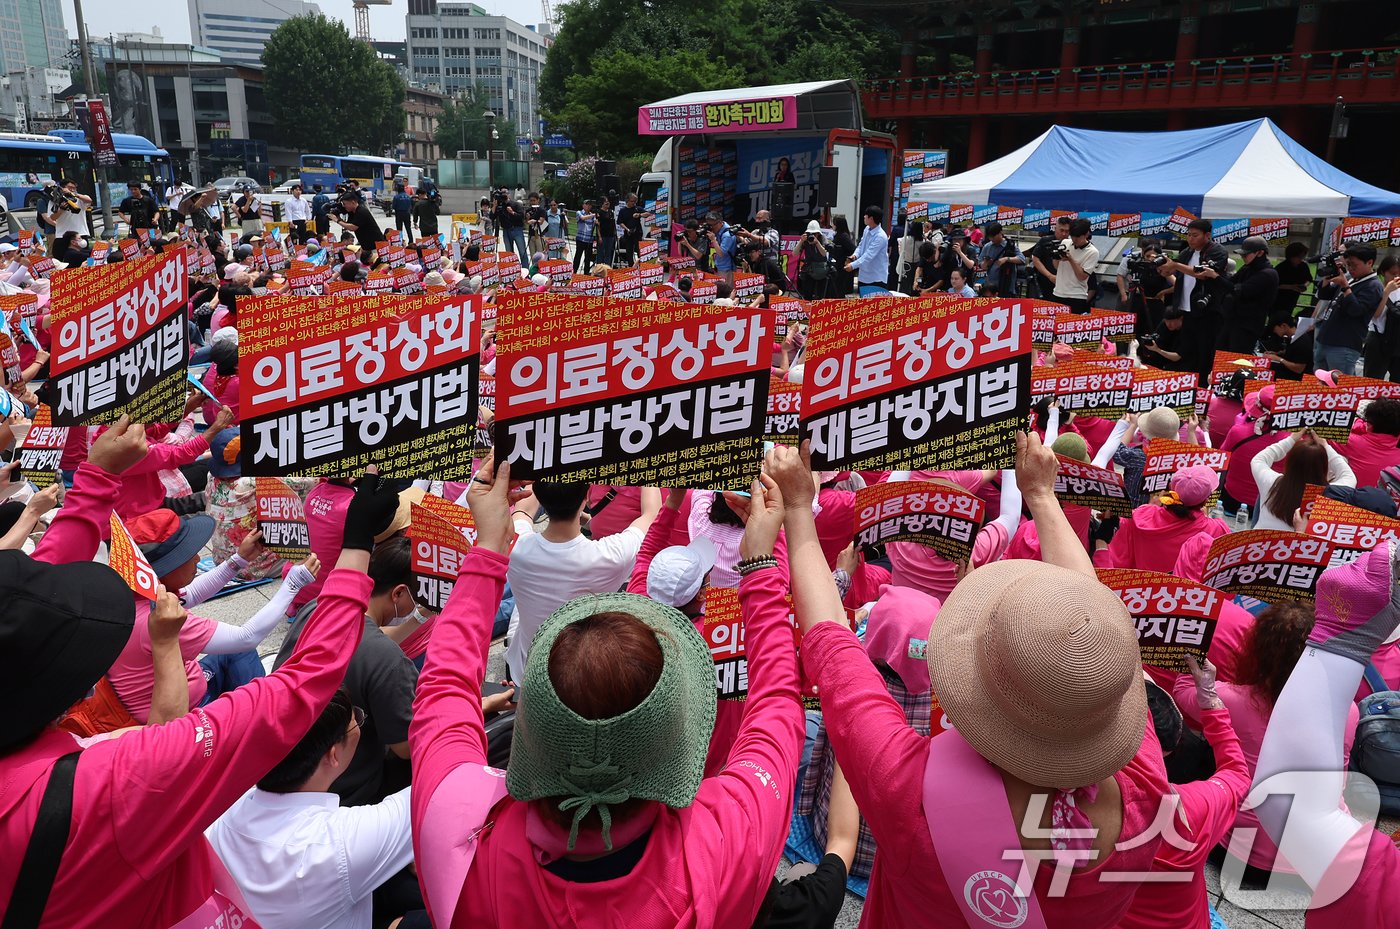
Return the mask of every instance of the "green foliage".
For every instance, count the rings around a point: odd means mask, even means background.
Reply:
[[[379,59],[368,44],[353,40],[343,24],[320,14],[290,18],[273,32],[263,49],[264,93],[283,145],[303,151],[334,153],[358,149],[379,155],[385,145],[394,145],[403,137],[406,115],[403,106],[407,88],[392,66]]]
[[[446,157],[452,157],[459,150],[475,150],[482,158],[487,150],[507,151],[513,159],[518,129],[515,120],[499,117],[489,121],[481,116],[488,108],[485,102],[487,95],[483,87],[478,86],[474,91],[455,100],[445,100],[443,115],[438,121],[434,136],[435,142]],[[493,140],[489,136],[493,125],[499,137]]]
[[[816,0],[573,0],[561,6],[561,27],[541,75],[540,101],[550,126],[566,126],[579,149],[617,155],[650,152],[654,140],[638,137],[635,131],[638,106],[693,91],[828,79],[856,79],[897,69],[898,37],[889,27],[864,23]]]

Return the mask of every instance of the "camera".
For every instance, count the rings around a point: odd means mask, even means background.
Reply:
[[[71,213],[78,214],[83,212],[81,202],[75,194],[73,194],[62,188],[58,188],[54,194],[54,203],[57,208]]]
[[[1139,343],[1147,345],[1154,344],[1157,340],[1155,333],[1146,333],[1139,336],[1138,339]]]
[[[1067,239],[1057,243],[1054,249],[1054,253],[1056,257],[1061,258],[1068,256],[1071,246],[1070,241]]]
[[[1128,269],[1135,272],[1143,273],[1155,270],[1163,267],[1168,260],[1166,256],[1158,256],[1151,258],[1130,258],[1127,264]]]
[[[1320,270],[1329,272],[1329,277],[1338,274],[1344,274],[1346,269],[1343,260],[1345,255],[1344,251],[1334,251],[1328,254],[1310,257],[1306,260],[1316,263]]]

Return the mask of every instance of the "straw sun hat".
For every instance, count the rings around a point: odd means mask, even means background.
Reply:
[[[1064,568],[1025,560],[997,562],[972,571],[948,596],[931,630],[927,655],[933,688],[951,723],[978,753],[1002,769],[1036,787],[1072,789],[1097,783],[1127,765],[1142,744],[1148,714],[1139,651],[1132,621],[1120,598],[1089,576]]]

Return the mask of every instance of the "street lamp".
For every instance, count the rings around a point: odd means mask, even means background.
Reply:
[[[497,115],[492,109],[485,109],[479,119],[463,119],[461,123],[462,149],[465,150],[465,128],[468,123],[485,122],[490,126],[489,138],[493,141],[499,139],[499,133],[494,124]],[[486,151],[488,163],[488,185],[494,189],[490,147],[489,143]]]

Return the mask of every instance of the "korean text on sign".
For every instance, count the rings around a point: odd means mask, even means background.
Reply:
[[[1219,474],[1223,474],[1228,467],[1231,453],[1170,439],[1153,439],[1145,446],[1146,462],[1144,467],[1142,491],[1147,494],[1165,493],[1169,487],[1171,477],[1180,470],[1199,465],[1210,467]],[[1218,490],[1211,495],[1212,502],[1218,495]]]
[[[970,558],[976,537],[985,518],[986,508],[984,500],[963,489],[920,480],[877,484],[857,491],[854,504],[855,516],[853,531],[857,545],[864,547],[895,541],[909,541],[927,545],[947,560],[960,561]]]
[[[822,301],[813,305],[803,388],[803,435],[811,439],[813,467],[820,470],[911,469],[931,466],[950,470],[1009,466],[1014,456],[1013,434],[1029,401],[1031,362],[1029,305],[1009,300],[902,300],[896,314],[874,299],[862,301]]]
[[[1202,662],[1209,648],[1223,603],[1228,599],[1227,595],[1204,584],[1185,580],[1169,574],[1133,569],[1109,569],[1098,571],[1099,580],[1118,595],[1128,610],[1136,630],[1143,663],[1170,671],[1187,672],[1186,655],[1192,655]]]
[[[41,489],[56,483],[60,467],[61,456],[68,437],[69,427],[53,427],[50,406],[41,403],[27,432],[23,438],[18,457],[24,478]]]
[[[1297,533],[1271,530],[1250,530],[1221,536],[1211,543],[1202,580],[1208,585],[1234,596],[1251,596],[1270,603],[1286,600],[1313,599],[1317,580],[1330,561],[1332,546],[1325,540]]]
[[[77,425],[114,422],[126,413],[136,422],[168,422],[180,419],[184,403],[188,348],[187,312],[187,250],[182,246],[155,256],[95,268],[69,269],[54,276],[51,294],[53,345],[51,372],[55,383],[53,419],[57,425]]]
[[[369,463],[377,463],[384,474],[397,477],[430,475],[443,479],[461,479],[470,475],[473,434],[478,416],[477,397],[481,297],[383,295],[324,300],[291,296],[255,298],[240,306],[240,395],[243,474],[267,476],[297,475],[358,476]]]
[[[257,525],[262,533],[264,546],[280,557],[292,560],[303,560],[310,552],[310,539],[302,497],[285,482],[277,478],[261,477],[255,479]]]
[[[758,471],[768,392],[771,333],[770,313],[757,308],[567,297],[546,294],[522,294],[501,305],[497,328],[497,394],[494,439],[497,450],[512,463],[512,475],[568,481],[719,488],[747,486]]]
[[[438,612],[443,609],[455,585],[461,566],[471,547],[458,528],[442,516],[423,506],[412,504],[410,508],[410,520],[407,533],[410,543],[411,572],[414,580],[414,599],[431,611]]]
[[[1384,542],[1393,540],[1400,541],[1400,520],[1384,517],[1362,508],[1327,498],[1318,498],[1312,504],[1306,517],[1306,530],[1308,535],[1327,541],[1333,546],[1329,566],[1345,564],[1355,560]]]
[[[1084,506],[1107,513],[1126,516],[1132,513],[1132,504],[1126,495],[1123,476],[1115,469],[1097,467],[1091,464],[1061,455],[1056,455],[1059,463],[1054,489],[1056,497],[1064,503]]]
[[[1342,388],[1330,388],[1315,379],[1309,381],[1283,381],[1276,384],[1274,402],[1271,414],[1271,424],[1277,429],[1287,431],[1311,428],[1324,438],[1341,442],[1347,441],[1360,399],[1356,393]]]

